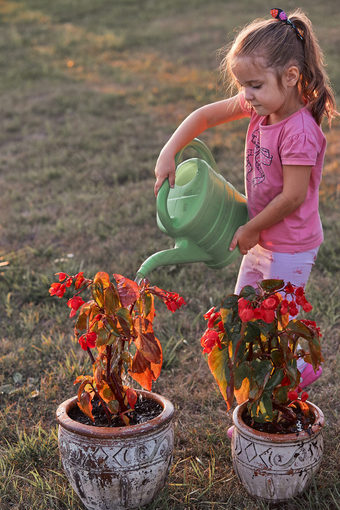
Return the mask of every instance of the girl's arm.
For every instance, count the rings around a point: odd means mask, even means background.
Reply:
[[[163,181],[168,177],[170,186],[173,187],[175,180],[175,155],[192,140],[202,132],[211,127],[247,116],[241,107],[238,95],[234,97],[203,106],[190,114],[180,125],[163,148],[158,158],[155,169],[156,181],[154,188],[156,196]]]
[[[312,168],[311,166],[283,165],[283,190],[256,216],[237,230],[230,245],[230,251],[234,250],[238,243],[241,254],[246,254],[249,250],[259,242],[260,235],[261,231],[267,229],[279,222],[298,208],[304,201],[306,197]]]

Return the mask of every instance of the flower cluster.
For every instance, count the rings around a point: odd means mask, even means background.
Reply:
[[[173,312],[180,308],[181,306],[186,304],[184,298],[173,292],[166,292],[166,297],[165,301],[164,301],[168,309]]]
[[[297,367],[297,358],[303,358],[306,362],[311,363],[316,373],[322,360],[320,341],[321,333],[315,322],[307,319],[295,319],[300,307],[307,313],[313,308],[306,298],[304,289],[280,280],[263,280],[257,289],[250,286],[244,287],[239,295],[230,295],[223,300],[220,308],[213,307],[203,316],[207,322],[207,328],[201,338],[201,345],[205,354],[211,371],[217,382],[229,409],[235,396],[238,403],[248,401],[247,408],[252,420],[259,422],[271,422],[280,429],[282,420],[292,420],[294,413],[291,405],[293,401],[298,401],[298,405],[305,413],[308,406],[304,405],[308,395],[304,391],[298,400],[300,379],[301,375]]]
[[[98,272],[93,279],[86,279],[82,271],[73,276],[60,271],[57,275],[59,281],[51,284],[49,291],[50,295],[62,298],[70,287],[74,286],[74,292],[67,302],[71,318],[75,317],[75,335],[82,349],[89,354],[93,370],[93,376],[78,376],[74,384],[80,384],[78,391],[78,406],[93,422],[92,407],[92,399],[96,397],[110,422],[112,415],[118,415],[124,425],[129,423],[129,413],[134,407],[137,398],[136,391],[126,385],[128,374],[145,389],[151,390],[152,382],[159,377],[162,364],[162,347],[153,330],[154,311],[154,296],[160,299],[173,312],[185,304],[185,300],[176,293],[166,291],[154,286],[150,286],[148,281],[144,280],[139,284],[119,274],[114,274],[112,282],[107,273]],[[90,295],[87,301],[80,295],[89,291]],[[97,355],[93,354],[96,348]]]
[[[310,312],[312,309],[312,305],[307,301],[303,287],[297,287],[289,283],[278,293],[276,293],[262,300],[259,296],[258,301],[250,301],[242,297],[239,298],[238,303],[238,312],[240,317],[243,322],[260,319],[269,324],[273,322],[275,318],[275,312],[280,304],[280,312],[282,316],[289,314],[290,316],[295,317],[299,311],[299,306],[301,306],[305,312]]]
[[[76,290],[82,286],[85,281],[82,271],[73,276],[68,275],[68,273],[60,272],[55,274],[58,276],[59,281],[52,284],[49,290],[50,296],[56,296],[62,298],[66,292],[66,288],[71,286],[74,281]]]

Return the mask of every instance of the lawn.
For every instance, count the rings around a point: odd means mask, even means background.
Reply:
[[[195,108],[225,96],[218,72],[219,60],[217,51],[231,39],[234,29],[259,16],[269,16],[269,5],[263,0],[209,0],[55,0],[0,1],[0,106],[1,110],[0,157],[0,510],[80,510],[84,507],[69,486],[59,461],[55,409],[61,401],[74,394],[73,380],[89,363],[72,337],[72,327],[65,304],[49,297],[48,289],[58,271],[91,275],[100,270],[133,277],[140,264],[152,253],[172,246],[172,241],[158,230],[155,219],[154,176],[153,169],[160,149],[181,120]],[[153,389],[171,399],[175,406],[175,454],[168,485],[148,510],[189,509],[267,510],[271,506],[250,498],[238,482],[232,468],[230,444],[225,431],[232,421],[201,353],[199,338],[204,328],[203,313],[233,289],[240,260],[216,272],[201,264],[163,267],[151,274],[152,283],[184,295],[188,305],[173,316],[159,306],[155,327],[164,349],[164,369]],[[310,389],[310,399],[322,408],[327,424],[324,434],[325,450],[322,467],[309,490],[297,499],[278,507],[285,510],[340,509],[339,437],[340,433],[339,349],[340,329],[340,216],[339,185],[340,121],[335,121],[331,130],[324,125],[328,146],[320,195],[320,208],[325,235],[306,293],[314,308],[309,317],[317,321],[323,332],[324,374]],[[311,18],[320,41],[339,104],[340,87],[339,42],[340,14],[336,0],[303,0],[298,3]],[[215,128],[201,136],[214,153],[222,174],[243,192],[242,164],[246,122]],[[280,5],[287,11],[295,6],[287,0]]]

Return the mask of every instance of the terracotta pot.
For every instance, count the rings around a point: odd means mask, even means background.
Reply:
[[[68,415],[69,410],[76,405],[77,397],[72,398],[62,403],[57,410],[57,420],[59,424],[59,449],[64,469],[71,485],[88,510],[116,510],[137,508],[149,503],[164,486],[172,460],[174,436],[172,422],[174,411],[173,405],[165,398],[159,395],[145,391],[137,391],[137,393],[160,404],[163,410],[159,416],[141,424],[123,427],[98,427],[82,424],[71,419]]]
[[[310,434],[305,431],[295,434],[273,434],[257,431],[245,424],[242,418],[242,414],[246,406],[246,402],[236,407],[233,414],[234,429],[232,440],[232,454],[234,470],[250,495],[274,502],[284,501],[296,496],[305,490],[319,468],[323,452],[323,444],[322,429],[324,425],[324,417],[322,411],[316,406],[311,403],[307,402],[315,417],[315,421]]]

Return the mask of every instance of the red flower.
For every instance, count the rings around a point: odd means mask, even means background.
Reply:
[[[75,288],[77,289],[81,286],[85,279],[83,276],[83,272],[79,272],[75,277],[76,281],[75,282]]]
[[[203,348],[203,353],[210,353],[215,345],[218,345],[219,348],[222,348],[218,333],[216,331],[212,330],[207,330],[204,334],[201,339],[201,345]]]
[[[62,272],[55,273],[56,277],[57,275],[59,279],[59,282],[61,282],[65,280],[68,275],[66,273]]]
[[[275,311],[273,310],[263,310],[262,313],[262,320],[267,323],[269,324],[273,322],[275,318]]]
[[[282,380],[281,382],[281,386],[288,386],[292,383],[291,382],[288,376],[286,375],[285,375]]]
[[[289,400],[293,401],[296,400],[297,400],[298,396],[298,392],[296,390],[293,390],[289,391],[287,395]]]
[[[272,310],[276,309],[279,303],[280,302],[278,297],[275,295],[269,297],[263,301],[261,306],[266,309],[268,310]]]
[[[221,317],[220,312],[215,312],[217,313],[212,313],[209,318],[208,323],[208,328],[213,328],[216,320]]]
[[[287,294],[293,294],[294,292],[294,286],[289,282],[288,282],[284,289],[284,292]]]
[[[203,319],[207,319],[206,320],[210,318],[213,313],[215,312],[216,308],[217,307],[213,307],[211,308],[205,313],[203,317],[205,318]]]
[[[281,302],[280,310],[282,315],[286,315],[288,313],[289,309],[289,303],[287,299],[283,299]]]
[[[295,301],[291,301],[289,304],[289,314],[292,316],[296,316],[298,313],[298,309],[296,305]]]
[[[298,287],[295,291],[295,296],[300,297],[304,297],[305,291],[304,293],[304,288],[302,287]]]
[[[306,392],[302,392],[301,397],[300,396],[301,401],[305,402],[308,398],[308,393]]]
[[[166,292],[166,297],[164,301],[167,307],[170,311],[174,312],[181,307],[181,306],[186,304],[185,300],[178,294],[173,292]]]
[[[313,309],[312,305],[307,301],[302,305],[304,311],[308,313],[309,312]]]
[[[78,309],[84,304],[84,300],[79,296],[75,296],[68,300],[67,304],[70,309],[71,307],[70,317],[74,317],[75,316]]]
[[[60,298],[65,294],[66,288],[64,284],[57,283],[53,283],[50,288],[49,291],[49,292],[51,296],[55,295]]]
[[[246,300],[246,299],[241,297],[238,301],[238,312],[240,319],[241,317],[242,322],[247,322],[255,318],[255,315],[254,310],[251,305],[250,301]]]
[[[253,310],[254,314],[254,318],[262,320],[267,323],[272,323],[275,318],[275,311],[273,310],[269,310],[265,308],[263,308],[261,303],[260,307]]]
[[[221,332],[225,332],[225,330],[224,325],[222,319],[220,322],[218,322],[217,326],[219,331]]]
[[[87,350],[87,348],[94,348],[96,345],[97,333],[93,332],[88,332],[88,333],[81,335],[78,340],[83,350]]]

